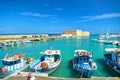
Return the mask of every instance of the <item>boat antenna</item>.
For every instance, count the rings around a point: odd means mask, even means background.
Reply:
[[[7,52],[4,58],[5,59],[8,57],[8,53]]]

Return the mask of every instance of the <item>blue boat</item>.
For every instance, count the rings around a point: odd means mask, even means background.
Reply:
[[[2,44],[1,46],[0,44],[0,49],[3,48]]]
[[[24,55],[22,54],[18,54],[20,53],[13,55],[15,56],[8,56],[8,52],[3,60],[2,58],[2,64],[3,64],[0,68],[0,78],[3,78],[7,76],[17,70],[22,70],[28,67],[29,64],[26,63],[30,63],[28,62],[33,61],[29,59],[28,61],[28,59],[24,60]]]
[[[0,49],[4,47],[3,43],[0,43]]]
[[[104,54],[104,58],[107,65],[117,72],[120,73],[120,49],[115,49],[117,50],[106,52],[108,53]]]
[[[95,62],[94,63],[92,59],[93,53],[89,52],[88,52],[85,50],[75,50],[75,52],[73,62],[73,69],[80,74],[84,76],[89,77],[94,73],[97,68],[97,66]]]
[[[106,40],[105,39],[104,44],[113,44],[113,41]]]
[[[60,50],[54,50],[51,49],[43,51],[42,50],[41,54],[44,54],[40,59],[33,61],[31,65],[30,66],[32,72],[36,72],[40,73],[40,72],[49,74],[56,70],[59,65],[60,65],[61,59],[61,55]]]

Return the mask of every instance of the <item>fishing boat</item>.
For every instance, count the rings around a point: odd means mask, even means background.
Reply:
[[[59,65],[60,65],[61,59],[61,54],[60,50],[56,50],[48,49],[50,50],[46,50],[39,53],[44,54],[40,59],[33,61],[33,62],[30,66],[32,72],[38,72],[39,73],[40,72],[49,74],[56,70]]]
[[[113,44],[113,41],[107,40],[106,41],[105,39],[104,44]]]
[[[25,43],[32,43],[32,41],[28,40],[26,40]]]
[[[87,50],[75,50],[73,62],[73,69],[80,74],[84,76],[89,77],[94,73],[97,68],[97,66],[95,62],[93,62],[92,57],[93,57],[93,53],[91,52],[85,51]]]
[[[2,43],[0,43],[0,49],[4,47]]]
[[[102,39],[104,38],[100,38],[96,40],[98,41],[96,42],[103,43],[106,41]]]
[[[14,45],[19,45],[23,43],[19,41],[14,41]]]
[[[113,44],[118,46],[119,44],[120,46],[120,41],[116,40],[112,42],[114,43]]]
[[[13,56],[8,56],[8,52],[5,57],[5,58],[2,59],[2,66],[0,68],[0,76],[1,78],[5,77],[10,74],[17,70],[22,70],[28,67],[30,62],[34,60],[31,58],[28,59],[30,60],[26,59],[25,61],[24,56],[25,55],[17,53]]]
[[[4,41],[4,46],[10,47],[14,45],[15,44],[11,41],[6,41],[5,43]]]
[[[119,73],[120,73],[120,49],[116,49],[116,50],[109,52],[108,51],[105,55],[104,53],[104,59],[107,65],[113,69],[115,71]]]
[[[117,50],[118,49],[120,48],[105,48],[105,51],[108,52],[113,52]]]

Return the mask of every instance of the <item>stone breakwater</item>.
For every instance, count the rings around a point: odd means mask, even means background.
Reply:
[[[48,34],[25,34],[23,35],[0,35],[0,42],[13,41],[24,41],[28,40],[33,41],[37,41],[44,40],[42,41],[52,40],[64,38],[73,37],[71,36],[67,36],[69,35],[63,36],[62,35],[56,36],[48,36]]]

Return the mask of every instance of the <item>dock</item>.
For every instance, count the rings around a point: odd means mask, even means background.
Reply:
[[[44,73],[31,73],[31,75],[35,77],[35,80],[120,80],[120,78],[116,77],[99,77],[93,76],[90,78],[67,78],[53,77],[48,77],[48,74]],[[18,73],[19,72],[16,72],[10,75],[5,78],[1,79],[0,80],[27,80],[27,74],[28,76],[29,72],[20,72],[19,76]]]
[[[12,74],[4,78],[0,79],[1,80],[27,80],[27,75],[31,72],[21,72],[17,71]],[[48,74],[44,73],[31,73],[32,76],[35,76],[35,78],[40,77],[48,77]],[[18,75],[18,73],[19,73],[19,74]]]

